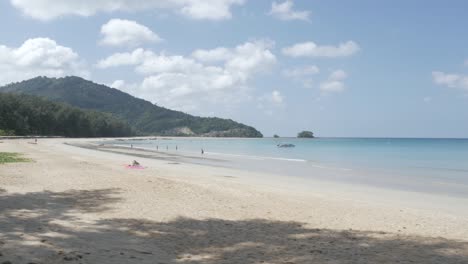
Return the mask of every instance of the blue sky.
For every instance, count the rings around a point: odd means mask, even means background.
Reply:
[[[312,130],[319,136],[425,137],[468,137],[468,22],[466,1],[323,1],[183,0],[142,1],[116,0],[73,1],[57,0],[9,0],[0,2],[0,68],[3,73],[0,77],[0,85],[40,75],[54,76],[79,75],[96,82],[106,84],[160,105],[198,115],[226,117],[255,126],[267,136],[276,133],[283,136],[292,136],[302,129]]]

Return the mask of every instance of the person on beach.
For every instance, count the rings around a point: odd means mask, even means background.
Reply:
[[[132,166],[139,166],[140,165],[139,162],[138,163],[135,159],[132,164]]]
[[[37,138],[35,138],[35,144],[37,144]]]
[[[202,156],[204,153],[204,149],[202,147],[201,152]]]
[[[159,148],[157,144],[156,148],[157,152]]]
[[[176,152],[178,150],[178,146],[176,144],[175,150],[176,148]]]

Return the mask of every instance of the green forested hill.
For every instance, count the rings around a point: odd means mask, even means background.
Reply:
[[[205,136],[248,137],[262,137],[262,134],[254,128],[228,119],[196,117],[185,113],[160,107],[142,99],[136,98],[119,90],[102,85],[94,83],[78,77],[70,76],[72,77],[56,78],[38,77],[17,83],[13,83],[0,88],[0,92],[22,93],[44,97],[51,100],[59,102],[64,102],[76,107],[95,110],[110,113],[119,118],[125,120],[136,129],[139,134],[146,135],[172,135]]]
[[[0,135],[32,135],[78,137],[105,137],[132,136],[134,133],[130,125],[123,121],[117,119],[109,114],[88,110],[84,110],[61,103],[54,103],[35,96],[4,93],[0,93]]]

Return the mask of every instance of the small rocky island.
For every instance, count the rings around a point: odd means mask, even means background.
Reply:
[[[299,132],[297,136],[299,138],[314,138],[314,136],[313,132],[309,131],[301,131],[303,132]]]

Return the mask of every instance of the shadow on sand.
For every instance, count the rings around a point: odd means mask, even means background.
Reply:
[[[75,190],[64,192],[39,192],[20,194],[0,191],[0,262],[9,261],[14,264],[19,263],[185,263],[193,264],[236,263],[252,264],[263,263],[337,263],[468,263],[468,243],[440,238],[405,236],[380,232],[319,229],[308,228],[303,223],[255,219],[234,221],[218,219],[200,219],[180,218],[165,222],[157,222],[141,219],[105,219],[93,218],[93,213],[113,210],[111,205],[119,200],[119,190],[113,189],[82,191]]]

